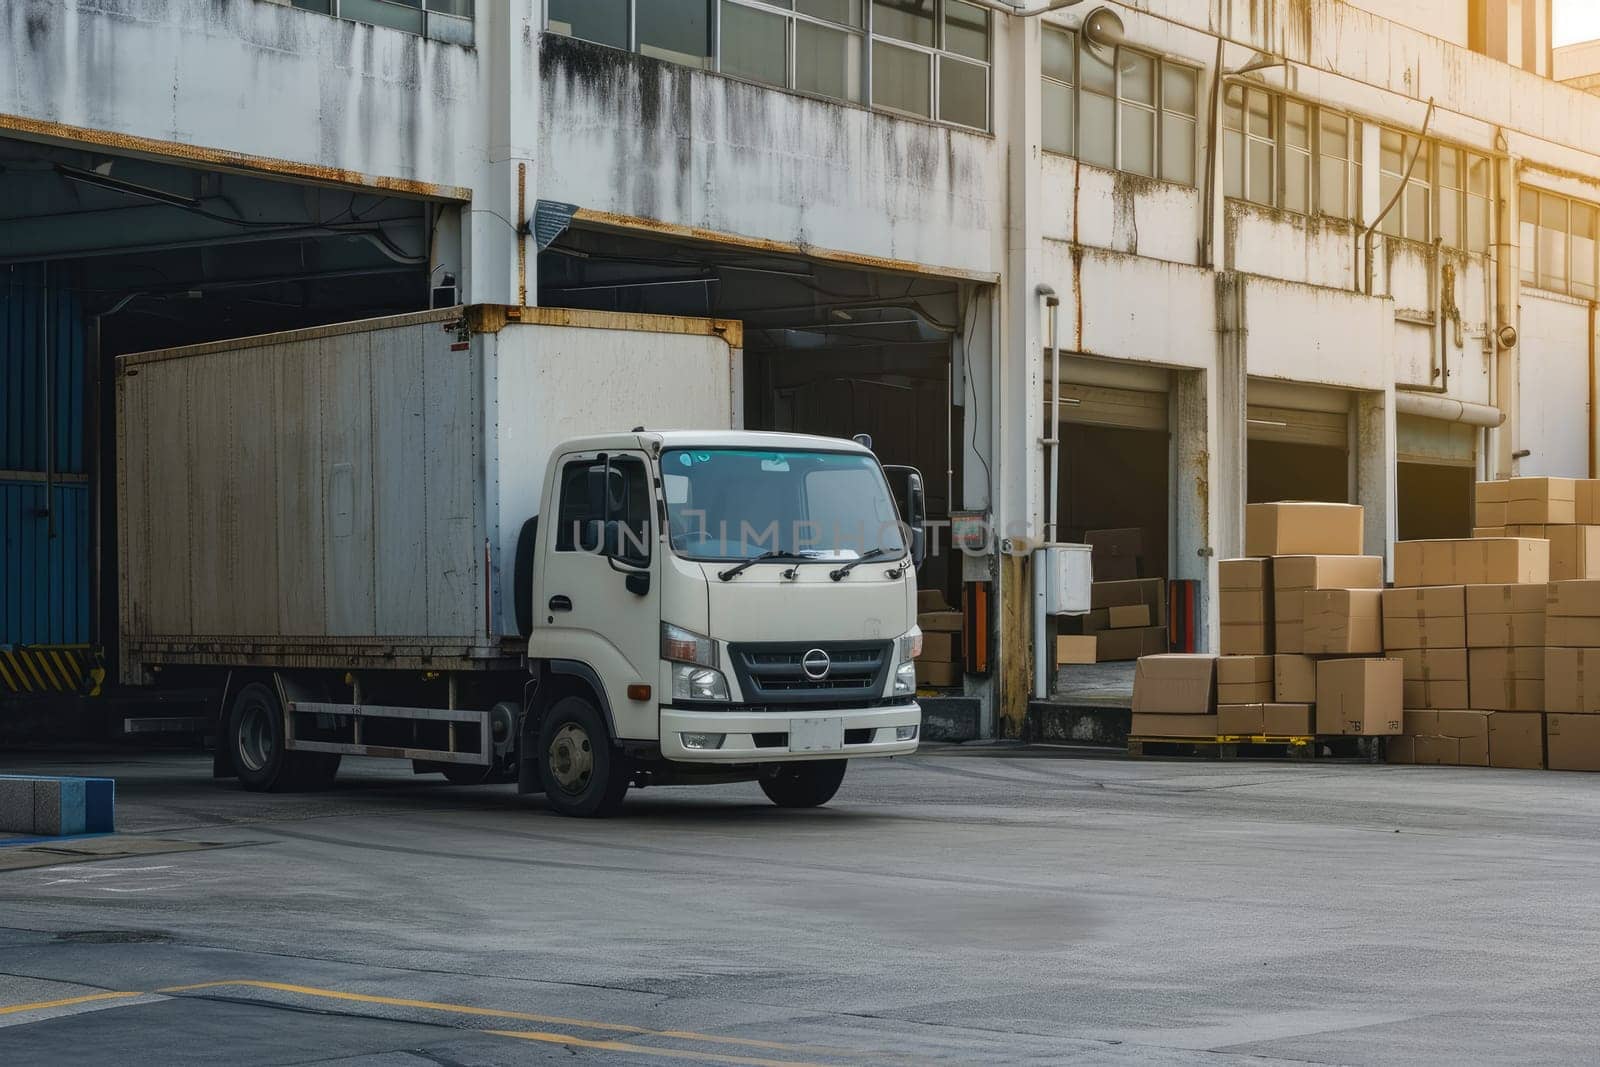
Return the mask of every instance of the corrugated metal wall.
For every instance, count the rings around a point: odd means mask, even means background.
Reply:
[[[54,278],[44,264],[27,264],[0,269],[0,645],[81,643],[90,639],[90,522],[88,505],[84,323],[79,297]],[[54,443],[54,521],[46,515],[47,437]]]

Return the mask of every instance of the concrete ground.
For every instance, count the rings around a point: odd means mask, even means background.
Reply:
[[[853,768],[831,807],[801,814],[770,808],[753,785],[642,792],[612,822],[565,821],[506,787],[455,788],[392,763],[350,769],[331,794],[258,796],[209,778],[209,761],[195,754],[0,758],[0,769],[116,776],[123,836],[73,843],[45,856],[0,846],[0,1063],[461,1064],[568,1062],[760,1064],[1081,1063],[1159,1064],[1569,1062],[1592,1059],[1600,1038],[1600,776],[1356,765],[1219,764],[961,756],[944,752]]]

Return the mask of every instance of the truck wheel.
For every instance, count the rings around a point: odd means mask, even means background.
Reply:
[[[775,805],[784,808],[806,808],[824,805],[834,796],[842,781],[848,762],[842,759],[775,764],[762,767],[758,781],[762,790]]]
[[[247,790],[268,791],[289,787],[291,780],[289,754],[284,746],[284,729],[282,707],[276,694],[267,684],[251,683],[239,689],[230,712],[226,737],[240,781]]]
[[[539,735],[539,767],[546,797],[551,807],[561,814],[582,817],[602,817],[612,815],[620,808],[629,784],[629,770],[624,755],[612,746],[599,713],[589,701],[576,696],[568,696],[558,701],[544,716]]]

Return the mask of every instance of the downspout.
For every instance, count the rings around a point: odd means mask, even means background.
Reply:
[[[1217,266],[1215,254],[1215,217],[1216,179],[1215,175],[1219,135],[1218,127],[1220,108],[1219,100],[1222,82],[1224,39],[1218,36],[1208,112],[1208,123],[1205,173],[1204,178],[1201,265],[1213,269]]]
[[[1596,348],[1597,304],[1591,300],[1588,304],[1588,335],[1587,340],[1588,362],[1588,404],[1589,416],[1586,420],[1588,432],[1588,478],[1597,477],[1596,451],[1597,439],[1596,417],[1594,409],[1597,383]]]
[[[1418,138],[1418,144],[1394,195],[1374,221],[1362,233],[1362,248],[1365,260],[1364,269],[1364,295],[1372,295],[1374,281],[1373,270],[1373,252],[1374,234],[1404,195],[1417,163],[1425,140],[1431,127],[1431,120],[1435,111],[1436,101],[1430,97],[1422,128]]]
[[[1041,445],[1047,449],[1049,457],[1046,508],[1045,546],[1055,544],[1057,534],[1057,509],[1059,493],[1059,366],[1058,317],[1059,299],[1052,286],[1040,284],[1035,291],[1045,298],[1048,311],[1048,332],[1051,357],[1050,393],[1051,419],[1049,436],[1041,439]],[[1050,549],[1035,549],[1033,562],[1034,624],[1034,694],[1036,699],[1043,700],[1049,697],[1049,667],[1054,658],[1049,655],[1047,610],[1048,588],[1047,561]]]

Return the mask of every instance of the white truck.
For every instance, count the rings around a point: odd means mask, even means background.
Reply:
[[[117,382],[120,681],[214,690],[215,772],[257,790],[317,787],[331,781],[343,756],[402,758],[459,783],[512,779],[565,815],[613,813],[630,786],[756,780],[777,805],[813,806],[832,798],[849,758],[908,754],[918,746],[916,572],[922,553],[920,475],[906,468],[885,470],[862,442],[740,430],[742,337],[739,323],[485,305],[428,312],[120,357]]]

